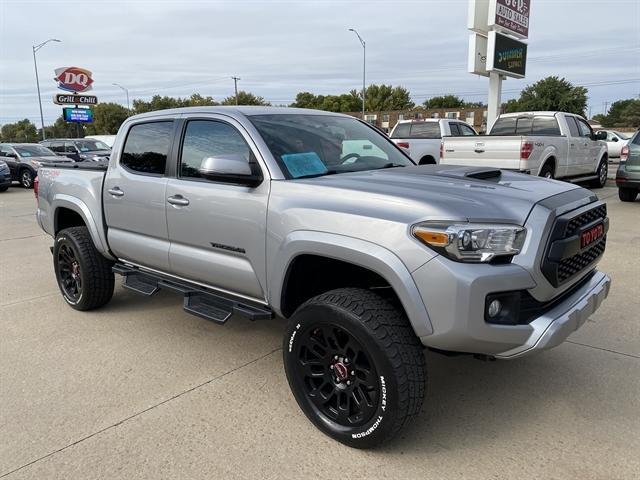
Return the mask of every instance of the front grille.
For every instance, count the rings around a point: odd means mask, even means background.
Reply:
[[[589,208],[571,216],[570,214],[559,217],[554,224],[545,253],[541,268],[545,277],[554,287],[558,287],[568,282],[576,276],[590,268],[604,253],[606,245],[606,235],[582,251],[579,247],[581,233],[600,221],[606,222],[607,209],[605,204],[600,202],[597,206]],[[560,252],[567,252],[559,258],[557,248],[554,259],[550,258],[552,247],[557,247],[561,244]]]

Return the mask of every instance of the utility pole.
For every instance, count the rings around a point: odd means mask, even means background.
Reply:
[[[607,115],[609,103],[610,102],[606,101],[604,103],[604,112],[603,112],[605,116]]]
[[[129,99],[129,93],[128,89],[117,83],[112,83],[113,86],[116,86],[123,90],[126,93],[127,109],[129,111],[129,115],[131,113]]]
[[[240,80],[242,80],[238,77],[233,76],[231,77],[234,81],[235,95],[235,102],[237,106],[238,104],[238,93],[237,82]]]
[[[50,42],[61,42],[57,39],[50,39],[46,41],[32,47],[34,63],[35,72],[37,87],[38,98],[39,104],[39,108],[41,120],[42,135],[42,139],[45,140],[46,136],[44,124],[42,107],[41,96],[39,85],[38,71],[37,66],[36,56],[36,52]]]
[[[362,98],[362,119],[365,120],[365,96],[366,90],[365,86],[366,82],[366,43],[355,29],[351,28],[348,30],[355,33],[359,40],[363,48],[363,75]]]

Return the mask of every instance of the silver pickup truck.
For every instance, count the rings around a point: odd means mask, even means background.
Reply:
[[[44,165],[39,172],[37,220],[42,228],[54,238],[53,265],[62,296],[73,309],[90,310],[107,304],[114,292],[114,272],[123,276],[123,286],[147,296],[165,288],[182,294],[186,311],[222,324],[235,314],[257,321],[280,316],[288,319],[283,342],[284,365],[290,387],[303,412],[322,431],[341,442],[359,448],[371,447],[393,436],[421,410],[426,383],[424,346],[442,353],[511,359],[556,346],[583,324],[607,296],[611,279],[595,269],[605,250],[608,222],[606,205],[588,190],[561,182],[494,169],[444,166],[418,166],[386,137],[362,121],[347,116],[311,110],[256,107],[195,107],[147,113],[128,118],[119,130],[108,165]]]

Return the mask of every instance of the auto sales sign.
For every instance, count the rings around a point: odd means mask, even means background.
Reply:
[[[85,92],[92,89],[93,80],[91,71],[78,67],[63,67],[55,69],[55,76],[54,80],[58,83],[58,88],[67,91],[77,93]]]
[[[528,38],[529,29],[530,7],[531,0],[490,0],[488,18],[488,23],[489,29],[493,29],[518,37],[516,38],[524,39]]]

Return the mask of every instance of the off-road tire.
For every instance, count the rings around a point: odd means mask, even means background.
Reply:
[[[542,168],[539,175],[541,177],[547,178],[554,179],[554,169],[552,164],[550,163],[546,163]]]
[[[342,443],[355,448],[371,448],[392,438],[414,417],[420,413],[426,389],[426,374],[425,359],[422,346],[403,311],[382,297],[368,290],[352,288],[346,288],[326,292],[309,300],[298,308],[288,322],[283,343],[284,366],[290,387],[300,407],[308,418],[325,434]],[[354,338],[347,345],[358,345],[362,351],[351,362],[352,386],[341,392],[335,375],[338,365],[322,366],[322,379],[301,375],[301,352],[308,352],[308,344],[317,345],[308,339],[324,330],[336,332],[344,332]],[[322,412],[310,395],[309,381],[325,382],[314,391],[318,392],[326,386],[335,393],[347,395],[345,412],[351,411],[352,407],[357,411],[360,404],[355,399],[363,400],[360,377],[365,375],[366,367],[361,371],[363,354],[372,363],[367,378],[375,379],[370,388],[378,388],[375,400],[367,395],[369,414],[363,414],[359,421],[339,423]],[[335,357],[342,354],[333,350],[328,341],[326,351],[319,362],[336,362]],[[318,350],[312,352],[320,356]]]
[[[0,188],[0,192],[4,192],[8,190],[9,187],[7,186],[3,186],[1,187]]]
[[[34,187],[33,186],[35,176],[33,172],[27,168],[23,168],[19,173],[19,181],[22,187],[29,189]]]
[[[86,227],[71,227],[61,230],[56,236],[53,253],[53,260],[57,283],[66,302],[74,309],[84,311],[98,308],[109,302],[112,297],[114,289],[114,274],[112,270],[112,263],[99,253],[95,247],[88,230]],[[81,280],[81,290],[76,298],[65,289],[62,278],[64,274],[60,261],[61,249],[67,252],[71,250],[78,264],[79,276]]]
[[[608,175],[608,160],[605,156],[600,162],[596,171],[598,178],[590,182],[591,188],[603,188],[606,184],[607,179]]]
[[[634,202],[636,199],[638,194],[638,190],[637,189],[629,188],[619,188],[618,192],[619,194],[619,199],[623,202]]]

